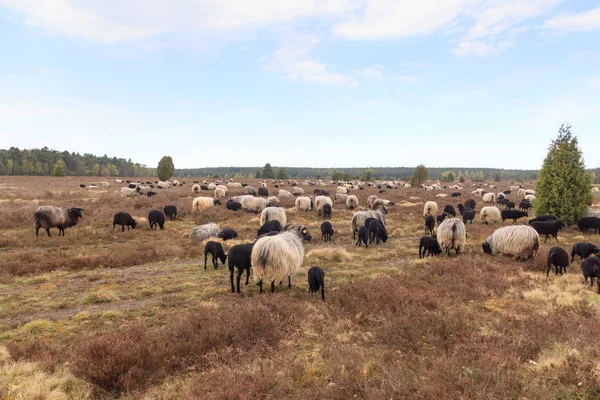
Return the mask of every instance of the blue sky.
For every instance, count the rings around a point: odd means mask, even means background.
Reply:
[[[580,141],[588,167],[599,167],[600,133],[600,4],[594,1],[528,0],[258,0],[251,2],[240,0],[0,0],[0,147],[42,147],[123,157],[154,166],[165,153],[173,157],[176,167],[283,165],[321,167],[380,166],[448,166],[518,168],[539,168],[551,139],[562,122],[569,122]]]

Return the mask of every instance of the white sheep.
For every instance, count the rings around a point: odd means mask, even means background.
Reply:
[[[223,185],[218,185],[214,188],[217,189],[222,189],[225,193],[226,194],[228,193],[228,189],[227,186]]]
[[[525,196],[525,199],[530,200],[528,201],[532,202],[536,199],[535,195],[529,194]]]
[[[127,188],[129,187],[124,187],[120,189],[120,192],[121,196],[126,197],[134,198],[135,197],[139,194],[138,193],[137,189]]]
[[[109,182],[103,181],[101,181],[100,184],[101,187],[109,188],[111,186]]]
[[[158,187],[163,189],[168,188],[170,188],[171,184],[167,181],[159,181],[157,184]]]
[[[449,195],[447,194],[440,194],[442,193],[438,194],[437,193],[436,197],[441,198],[445,198]]]
[[[487,206],[482,208],[480,214],[480,218],[482,223],[487,224],[494,223],[501,220],[501,213],[499,209],[495,206]]]
[[[207,189],[213,191],[214,191],[215,188],[216,190],[217,185],[213,183],[211,183],[207,185]]]
[[[526,190],[521,188],[522,189],[518,189],[518,196],[520,197],[524,197],[526,194]]]
[[[299,270],[302,264],[304,257],[304,248],[301,237],[292,232],[284,232],[274,236],[266,236],[259,239],[255,242],[252,250],[251,261],[253,276],[255,282],[259,283],[261,292],[262,292],[262,283],[271,283],[271,292],[274,292],[275,283],[283,281],[287,276],[290,288],[291,286],[291,276]]]
[[[358,207],[359,205],[359,201],[356,195],[349,195],[346,200],[346,207],[350,210],[352,210]]]
[[[280,199],[278,197],[274,196],[270,196],[266,199],[271,205],[275,206],[279,206],[280,204]]]
[[[282,227],[287,226],[287,221],[286,212],[284,208],[280,207],[268,207],[261,211],[260,222],[260,226],[264,225],[267,222],[275,220],[279,221]]]
[[[491,193],[485,193],[482,198],[484,203],[494,204],[496,201],[496,195],[497,194],[489,192]]]
[[[525,195],[536,195],[536,191],[531,189],[527,189],[525,192]]]
[[[241,203],[243,208],[247,211],[249,212],[260,213],[266,208],[272,205],[273,204],[269,203],[267,199],[262,198],[258,198],[252,197],[252,198],[248,200]]]
[[[284,199],[293,198],[293,197],[292,193],[286,190],[282,189],[280,189],[278,193],[278,198],[280,199]]]
[[[296,209],[299,211],[311,211],[313,208],[313,202],[311,198],[303,196],[296,198],[295,205]]]
[[[192,187],[192,193],[195,193],[196,194],[201,192],[201,186],[198,184],[194,184]]]
[[[219,205],[222,203],[217,199],[216,199],[209,197],[197,197],[193,200],[192,207],[192,211],[200,211],[216,206],[214,205]]]
[[[337,204],[346,204],[347,200],[347,199],[349,196],[350,195],[336,193],[334,196],[334,202]]]
[[[346,194],[348,193],[348,189],[342,186],[338,186],[336,190],[336,193],[342,194]]]
[[[436,202],[432,201],[427,201],[424,206],[423,216],[424,215],[425,216],[429,214],[436,216],[438,212],[438,206]]]
[[[365,220],[368,218],[374,218],[386,225],[386,218],[387,210],[384,208],[380,208],[372,211],[358,211],[354,213],[352,219],[351,223],[351,227],[353,232],[353,239],[355,239],[356,233],[360,227],[364,226]]]
[[[292,190],[293,195],[296,196],[300,196],[304,194],[304,190],[300,187],[296,186],[294,186]]]
[[[226,195],[226,193],[221,187],[217,187],[214,191],[214,198],[219,199],[224,199]]]
[[[535,256],[539,248],[539,235],[535,229],[529,226],[523,225],[501,227],[493,232],[482,245],[484,252],[488,254],[501,254],[514,256],[518,259],[527,259]]]
[[[331,206],[333,209],[333,202],[330,197],[320,195],[322,196],[316,196],[315,199],[314,204],[319,216],[320,216],[324,205],[327,204]]]
[[[369,208],[373,208],[373,205],[375,201],[378,197],[377,195],[370,195],[367,199],[367,204]]]
[[[216,223],[206,223],[208,224],[199,225],[194,228],[191,233],[190,237],[193,242],[200,242],[209,238],[213,237],[217,237],[222,232]]]
[[[449,254],[450,250],[454,249],[457,255],[464,251],[466,243],[466,228],[463,222],[457,218],[450,218],[444,220],[439,226],[437,232],[437,240],[442,250]]]

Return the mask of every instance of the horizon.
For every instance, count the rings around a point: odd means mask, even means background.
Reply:
[[[485,165],[491,169],[539,170],[561,123],[571,123],[588,169],[596,168],[593,157],[600,149],[597,139],[600,125],[600,9],[583,0],[460,0],[385,2],[370,0],[297,0],[287,3],[271,0],[255,4],[234,0],[219,2],[177,2],[150,0],[141,7],[134,1],[86,3],[69,0],[0,0],[0,44],[4,51],[0,72],[0,137],[5,148],[69,148],[69,152],[111,155],[154,167],[163,155],[171,155],[177,169],[219,168],[214,165],[237,165],[241,168],[255,168],[257,157],[287,168],[364,168],[347,165],[372,164],[371,168],[397,168],[389,165],[444,167],[453,164]]]

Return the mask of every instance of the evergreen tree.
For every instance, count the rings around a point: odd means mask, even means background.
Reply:
[[[461,183],[464,183],[465,181],[465,180],[464,176],[461,175],[459,179],[460,184]]]
[[[451,171],[446,171],[441,175],[440,180],[444,182],[452,182],[456,179],[456,175]]]
[[[172,158],[169,156],[163,156],[158,164],[157,171],[158,178],[162,181],[168,180],[172,177],[174,170],[174,166]]]
[[[275,174],[271,165],[269,164],[271,163],[268,163],[263,167],[262,176],[265,179],[273,179],[275,178]]]
[[[351,179],[351,175],[348,173],[344,173],[342,177],[342,180],[346,181],[350,181]]]
[[[278,169],[276,176],[277,179],[288,179],[288,174],[285,169],[285,168],[282,167]]]
[[[428,176],[428,171],[426,167],[422,164],[416,167],[411,177],[410,182],[411,186],[416,187],[420,186],[422,184],[427,180]]]
[[[53,176],[65,176],[65,170],[64,163],[61,158],[60,160],[59,158],[54,165],[53,172]]]
[[[262,177],[261,171],[259,170],[257,170],[254,175],[254,178],[259,179],[263,178]]]
[[[366,169],[363,173],[361,177],[361,180],[364,181],[371,181],[374,171],[373,169]]]
[[[343,177],[343,173],[339,171],[335,170],[334,170],[331,176],[331,179],[334,181],[338,181],[342,179]]]
[[[589,204],[594,200],[591,191],[591,177],[586,171],[581,151],[578,146],[577,138],[572,135],[571,126],[562,124],[558,132],[558,137],[552,141],[540,172],[536,187],[536,199],[534,206],[536,215],[549,214],[555,215],[567,225],[571,225],[587,214]]]

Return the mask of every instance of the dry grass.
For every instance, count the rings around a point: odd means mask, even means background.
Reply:
[[[600,329],[600,296],[584,284],[576,261],[564,277],[545,276],[545,259],[552,242],[543,245],[536,260],[520,263],[510,258],[483,256],[480,245],[497,226],[469,225],[466,254],[456,258],[439,257],[418,260],[417,243],[423,232],[422,202],[409,202],[411,195],[454,206],[472,196],[464,189],[462,199],[440,199],[419,189],[388,190],[380,196],[398,204],[389,208],[389,241],[381,246],[355,247],[350,228],[351,212],[336,204],[331,222],[336,232],[331,243],[320,240],[320,221],[314,213],[295,212],[292,199],[284,203],[291,224],[306,224],[314,238],[307,246],[303,272],[294,277],[292,290],[279,286],[276,294],[259,296],[255,284],[242,289],[243,296],[229,294],[229,271],[224,268],[203,270],[202,244],[192,244],[188,236],[195,224],[211,222],[237,230],[238,240],[222,242],[226,252],[232,245],[254,241],[259,216],[217,207],[193,215],[191,185],[161,191],[153,198],[124,199],[118,194],[119,184],[105,190],[78,189],[78,183],[92,183],[92,178],[46,178],[0,177],[0,341],[9,351],[2,350],[2,397],[45,398],[55,392],[55,398],[162,398],[166,399],[347,398],[465,398],[597,398],[600,385],[597,340]],[[85,209],[83,222],[67,230],[65,237],[34,237],[33,213],[39,205],[79,206]],[[150,231],[145,218],[150,209],[162,209],[165,204],[176,204],[180,210],[178,221],[167,221],[165,231]],[[326,271],[326,303],[307,293],[306,270],[316,264]],[[112,215],[118,211],[129,211],[140,223],[137,230],[112,233]],[[568,227],[558,236],[565,249],[580,240],[597,242],[597,237]],[[362,206],[376,189],[355,192]],[[240,189],[231,189],[229,195],[242,194]]]

